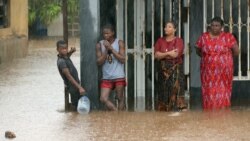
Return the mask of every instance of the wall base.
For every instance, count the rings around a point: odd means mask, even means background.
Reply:
[[[6,63],[13,61],[16,58],[20,58],[26,56],[28,52],[28,38],[26,37],[8,37],[10,38],[0,39],[0,65]]]

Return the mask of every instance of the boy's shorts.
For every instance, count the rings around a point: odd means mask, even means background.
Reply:
[[[117,86],[124,86],[125,88],[126,84],[125,78],[121,78],[119,79],[108,80],[106,79],[105,81],[105,79],[101,81],[101,88],[108,88],[113,89]]]

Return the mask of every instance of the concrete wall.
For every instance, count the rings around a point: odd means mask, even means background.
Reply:
[[[75,37],[79,37],[80,35],[80,16],[78,12],[74,17],[74,19],[72,23],[69,21],[68,24],[68,30],[69,36]]]
[[[3,63],[11,61],[15,58],[20,57],[22,57],[26,55],[28,51],[28,0],[10,0],[10,24],[8,28],[6,28],[0,29],[0,65]]]
[[[95,48],[100,32],[100,17],[99,8],[100,0],[81,0],[80,3],[80,19],[81,31],[80,35],[81,67],[81,83],[88,93],[91,101],[91,108],[94,109],[99,109],[100,106],[98,89],[98,68],[96,64]]]
[[[11,37],[13,38],[0,39],[0,65],[4,63],[10,62],[14,60],[13,59],[26,56],[26,55],[28,51],[28,41],[26,37],[19,38],[17,37]]]
[[[191,51],[190,78],[190,82],[191,80],[190,87],[190,105],[191,109],[201,109],[201,101],[202,103],[201,96],[201,91],[200,72],[200,58],[196,53],[195,48],[195,44],[198,38],[201,34],[203,31],[203,0],[191,0],[190,3],[190,34],[189,32],[190,38]]]
[[[47,28],[48,32],[47,31],[48,36],[63,36],[63,17],[61,12],[60,14],[54,21],[53,20],[51,24],[49,24]]]
[[[0,38],[5,38],[5,37],[14,35],[19,36],[28,36],[28,0],[21,0],[23,1],[17,0],[10,0],[10,25],[8,28],[0,29]]]
[[[47,30],[47,35],[50,36],[63,36],[63,16],[61,12],[60,14],[53,22],[48,25]],[[74,20],[71,22],[72,21],[68,20],[68,35],[72,37],[79,37],[80,35],[80,21],[79,14],[78,12],[75,16],[74,14]]]

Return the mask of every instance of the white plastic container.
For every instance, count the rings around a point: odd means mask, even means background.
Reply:
[[[80,114],[88,114],[90,110],[90,101],[88,97],[87,96],[83,96],[79,99],[78,103],[77,110]]]

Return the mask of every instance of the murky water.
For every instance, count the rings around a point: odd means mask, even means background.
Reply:
[[[17,137],[13,140],[22,141],[95,141],[117,141],[139,141],[143,140],[152,141],[159,141],[163,140],[170,141],[199,141],[203,140],[216,141],[246,141],[250,140],[250,109],[242,109],[238,108],[230,111],[209,112],[193,111],[182,112],[177,115],[172,113],[160,112],[92,112],[88,115],[81,115],[74,112],[64,112],[64,106],[63,83],[57,70],[56,63],[56,51],[54,46],[54,42],[30,42],[37,47],[30,48],[29,55],[25,58],[17,60],[11,64],[0,67],[0,140],[6,140],[3,133],[7,130],[14,131]],[[79,56],[79,49],[72,57],[72,59],[79,70],[80,65]]]

